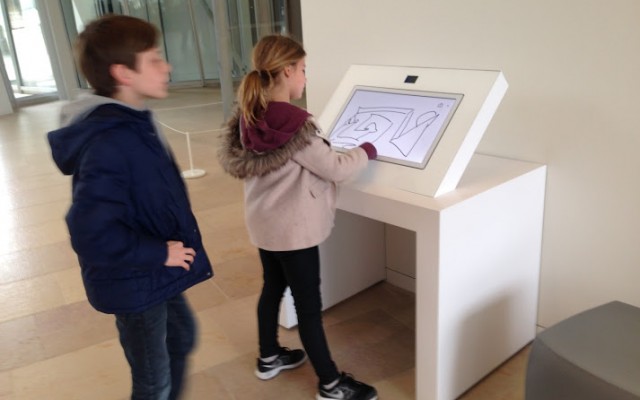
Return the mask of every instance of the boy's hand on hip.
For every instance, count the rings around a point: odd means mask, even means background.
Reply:
[[[190,248],[186,248],[183,246],[183,242],[177,241],[167,241],[168,251],[168,257],[164,265],[168,267],[179,267],[189,271],[190,265],[194,260],[196,253],[194,249]]]

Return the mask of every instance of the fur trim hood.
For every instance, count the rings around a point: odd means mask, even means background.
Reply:
[[[256,176],[262,176],[278,169],[287,163],[295,153],[303,149],[311,143],[311,138],[317,136],[319,129],[312,118],[308,118],[303,124],[298,132],[287,142],[283,146],[267,152],[259,153],[244,148],[241,142],[240,125],[240,115],[238,111],[229,121],[228,125],[221,137],[221,143],[218,152],[218,159],[224,171],[236,178],[244,179]]]

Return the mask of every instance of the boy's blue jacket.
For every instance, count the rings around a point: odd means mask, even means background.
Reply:
[[[73,248],[77,254],[88,299],[94,308],[105,313],[122,313],[139,312],[177,295],[188,288],[213,276],[212,268],[203,246],[199,229],[191,208],[184,182],[169,150],[155,125],[150,111],[135,109],[106,97],[89,95],[64,107],[62,111],[62,128],[48,133],[48,138],[55,163],[65,175],[72,175],[72,203],[66,217]],[[195,249],[196,255],[189,272],[179,267],[164,267],[168,255],[167,244],[168,240],[182,241],[184,246]]]

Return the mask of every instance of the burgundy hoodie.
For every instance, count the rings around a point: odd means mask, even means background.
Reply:
[[[270,151],[280,147],[287,143],[298,131],[307,120],[311,114],[304,110],[287,102],[269,102],[266,110],[262,118],[255,125],[247,126],[243,118],[241,121],[241,140],[244,147],[257,153],[261,153]]]

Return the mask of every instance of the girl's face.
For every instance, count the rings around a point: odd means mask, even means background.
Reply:
[[[297,62],[290,67],[291,68],[288,81],[289,81],[289,95],[292,100],[297,100],[301,98],[303,94],[304,88],[306,84],[306,65],[305,58],[303,58]]]

